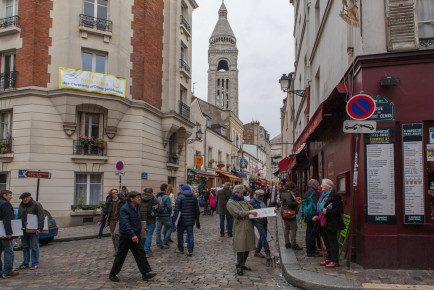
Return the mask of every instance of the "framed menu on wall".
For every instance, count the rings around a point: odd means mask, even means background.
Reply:
[[[404,182],[403,186],[404,190],[404,224],[421,224],[425,223],[424,204],[424,174],[423,169],[424,165],[423,154],[423,124],[421,123],[402,124],[403,159],[403,176]]]
[[[397,221],[396,216],[395,178],[394,146],[395,140],[395,127],[378,127],[376,132],[371,134],[366,134],[365,142],[366,152],[367,206],[367,212],[366,223],[373,224],[396,224]]]

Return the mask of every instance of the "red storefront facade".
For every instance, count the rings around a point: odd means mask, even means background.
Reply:
[[[352,214],[352,200],[355,193],[354,209],[351,218],[354,225],[353,248],[353,258],[365,268],[385,268],[430,269],[434,268],[434,197],[434,160],[434,129],[434,50],[422,50],[418,51],[361,56],[354,61],[354,68],[350,68],[335,89],[320,106],[300,138],[304,138],[306,143],[306,163],[297,163],[290,173],[299,186],[299,191],[304,191],[306,182],[310,178],[330,178],[335,184],[344,201],[346,214]],[[362,92],[371,96],[382,96],[394,105],[394,116],[388,116],[393,120],[377,122],[377,134],[360,134],[360,142],[357,148],[356,134],[346,134],[342,132],[343,123],[347,118],[345,107],[346,102],[350,97]],[[380,83],[380,78],[389,75],[400,82],[390,85]],[[357,193],[353,185],[355,171],[357,171]],[[355,169],[355,156],[356,150],[358,154],[357,165]],[[312,125],[315,118],[322,121],[318,124]]]

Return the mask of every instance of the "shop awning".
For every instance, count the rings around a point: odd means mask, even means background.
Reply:
[[[287,172],[291,171],[292,168],[297,164],[297,160],[296,155],[294,155],[291,157],[291,161],[288,166],[287,171]]]
[[[216,173],[219,175],[229,179],[229,180],[233,181],[237,181],[241,182],[241,178],[231,174],[230,173],[218,170],[216,170]]]
[[[283,158],[280,162],[279,160],[278,167],[281,172],[282,171],[286,171],[291,161],[290,157],[287,157]]]
[[[297,140],[294,145],[294,150],[297,151],[303,143],[307,142],[306,141],[319,125],[323,119],[323,102],[318,108],[306,127],[305,128]]]
[[[235,175],[238,177],[243,178],[247,178],[247,175],[240,172],[236,172]]]
[[[217,178],[218,176],[218,175],[212,172],[209,172],[197,170],[192,170],[193,173],[195,173],[195,175],[200,176],[211,178]]]
[[[280,170],[278,170],[274,172],[274,176],[276,176],[276,178],[279,174]]]

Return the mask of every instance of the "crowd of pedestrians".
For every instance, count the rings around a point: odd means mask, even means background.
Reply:
[[[261,188],[257,189],[239,185],[232,187],[230,182],[224,183],[222,188],[209,191],[205,188],[196,193],[189,185],[181,185],[177,194],[171,185],[161,184],[159,193],[154,193],[153,188],[145,188],[143,192],[129,191],[123,186],[121,192],[114,188],[109,191],[98,221],[99,231],[98,237],[102,236],[102,231],[106,226],[110,229],[114,250],[114,262],[108,278],[115,283],[120,281],[118,275],[129,251],[131,251],[144,281],[154,277],[147,259],[152,256],[152,240],[155,232],[155,246],[162,250],[170,248],[169,243],[173,242],[172,233],[176,232],[177,241],[175,253],[192,257],[194,250],[194,227],[200,229],[200,206],[204,207],[203,214],[213,216],[215,211],[219,216],[220,237],[231,237],[236,258],[235,268],[238,275],[243,275],[245,270],[251,270],[246,264],[250,251],[254,251],[254,257],[263,258],[269,261],[271,257],[267,217],[257,217],[258,211],[269,206],[279,209],[283,219],[285,248],[298,251],[302,250],[297,241],[297,214],[301,209],[303,218],[307,226],[305,239],[306,243],[306,253],[308,257],[317,257],[324,256],[324,260],[320,264],[328,268],[339,267],[337,233],[345,227],[341,217],[343,210],[342,199],[334,190],[334,183],[329,179],[323,179],[321,183],[312,178],[308,183],[308,189],[300,198],[296,192],[296,185],[292,182],[283,183],[281,188]],[[25,231],[21,239],[23,247],[23,262],[13,271],[14,255],[12,244],[12,221],[15,216],[11,201],[13,192],[3,189],[0,193],[0,219],[4,224],[6,236],[0,239],[0,256],[4,251],[3,266],[0,259],[0,272],[2,279],[19,275],[19,270],[29,269],[34,270],[38,268],[39,260],[39,244],[38,235],[42,232],[44,223],[44,211],[40,203],[32,199],[31,194],[27,192],[20,194],[21,202],[18,209],[18,217],[26,229],[28,213],[38,216],[38,228],[33,231]],[[318,244],[322,245],[323,255],[318,250]]]

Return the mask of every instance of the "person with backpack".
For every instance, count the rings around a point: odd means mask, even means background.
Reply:
[[[317,214],[316,209],[319,197],[318,190],[320,186],[319,181],[315,179],[310,179],[307,184],[309,189],[302,195],[302,203],[303,213],[305,220],[307,224],[306,233],[305,240],[306,238],[306,251],[308,257],[318,257],[322,256],[316,249],[316,238],[318,234],[319,230],[319,220],[313,219]]]
[[[296,218],[296,214],[299,204],[296,200],[295,193],[296,186],[294,182],[289,182],[283,186],[283,191],[281,195],[281,211],[283,219],[284,225],[284,230],[285,248],[291,248],[294,250],[302,250],[296,242],[297,223]],[[292,211],[292,217],[285,217],[284,211]]]
[[[152,253],[151,249],[152,239],[155,228],[156,218],[160,211],[160,205],[154,196],[153,189],[151,188],[146,188],[141,196],[140,211],[141,217],[141,221],[146,221],[146,238],[142,238],[142,243],[144,247],[145,252],[148,259]]]
[[[158,215],[156,221],[156,244],[159,249],[164,249],[169,247],[168,243],[170,238],[173,227],[172,226],[172,217],[171,219],[172,208],[170,198],[166,193],[168,185],[163,183],[160,187],[160,192],[156,195],[157,200],[162,207],[162,209]],[[163,242],[161,238],[161,233],[164,225],[163,234]]]

